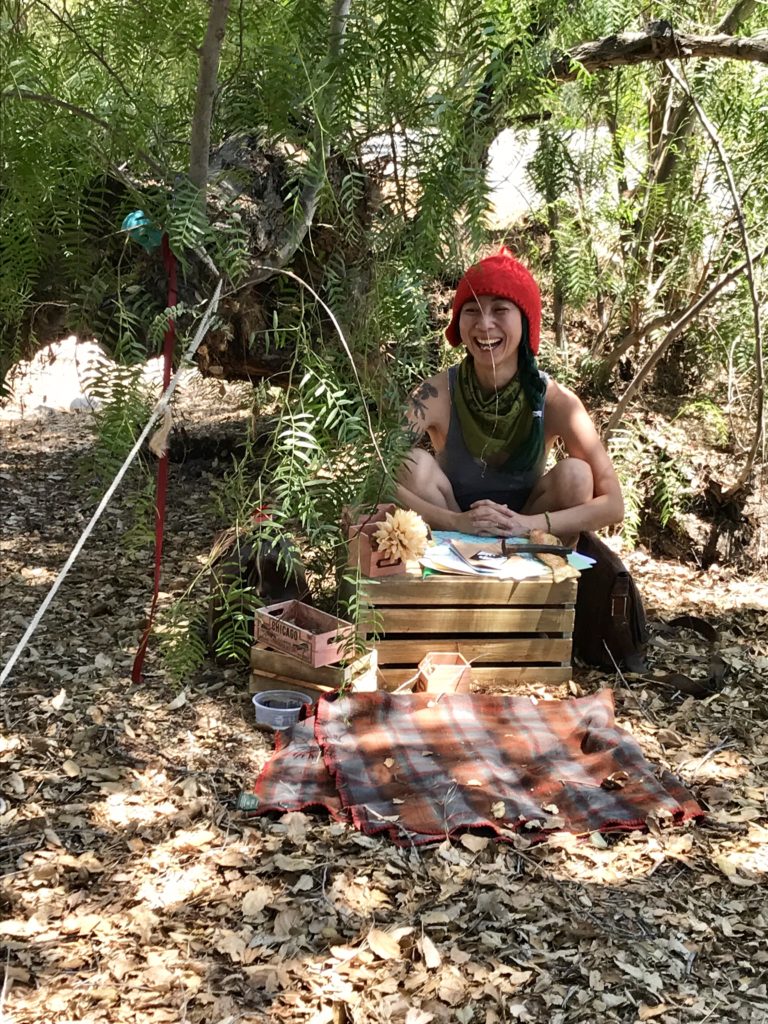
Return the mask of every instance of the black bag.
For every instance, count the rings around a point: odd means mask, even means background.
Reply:
[[[224,531],[215,539],[211,557],[211,591],[208,606],[208,641],[211,649],[215,649],[222,624],[237,614],[250,632],[253,615],[253,600],[246,597],[246,590],[264,606],[290,600],[298,600],[311,603],[304,570],[293,542],[289,538],[260,533],[257,522],[253,530],[242,533],[236,529]]]
[[[592,532],[580,533],[577,551],[596,560],[595,565],[581,573],[578,585],[573,640],[574,655],[586,664],[614,671],[616,666],[630,672],[637,673],[646,671],[645,648],[648,638],[644,608],[637,586],[619,557]]]

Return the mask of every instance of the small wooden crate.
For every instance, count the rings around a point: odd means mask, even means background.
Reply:
[[[471,664],[474,689],[486,690],[516,682],[560,683],[571,678],[572,635],[577,585],[576,579],[555,583],[546,578],[518,581],[440,574],[422,578],[417,566],[409,566],[408,575],[365,584],[365,596],[371,611],[368,636],[376,629],[380,681],[391,690],[415,675],[419,661],[429,651],[459,651]]]
[[[251,694],[276,689],[292,690],[307,694],[315,699],[320,696],[343,687],[353,691],[373,691],[378,688],[377,655],[375,651],[370,651],[346,665],[314,667],[303,661],[285,654],[254,645],[251,649],[251,672],[249,690]]]
[[[299,601],[293,600],[256,609],[254,619],[254,634],[257,642],[302,660],[314,667],[329,665],[344,659],[346,649],[354,637],[355,629],[353,625]]]

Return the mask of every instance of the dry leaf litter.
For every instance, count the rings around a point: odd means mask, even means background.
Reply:
[[[126,552],[119,542],[130,512],[120,494],[95,533],[2,695],[3,730],[0,736],[0,929],[5,977],[0,1015],[17,1024],[45,1022],[300,1022],[324,1024],[343,1022],[661,1022],[768,1021],[768,910],[767,719],[768,588],[763,580],[654,560],[639,552],[628,557],[655,619],[693,611],[722,628],[720,651],[730,670],[725,690],[700,702],[657,686],[581,671],[570,687],[524,687],[537,700],[560,698],[615,682],[620,719],[655,764],[673,769],[711,811],[707,825],[673,830],[656,820],[648,834],[555,838],[543,845],[502,848],[475,834],[430,850],[403,850],[301,812],[247,824],[233,809],[238,791],[251,783],[271,750],[271,740],[254,727],[245,671],[208,664],[180,690],[171,686],[157,657],[150,657],[144,683],[131,686],[128,673],[151,591],[151,551]],[[94,507],[77,482],[78,460],[91,444],[86,418],[63,414],[3,425],[0,482],[3,510],[0,646],[7,657]],[[216,527],[204,500],[219,466],[209,463],[172,465],[163,602],[182,591],[200,567]],[[191,384],[179,404],[189,426],[210,435],[228,423],[245,428],[238,389],[196,394]],[[651,652],[657,667],[692,672],[705,653],[700,637],[657,633]]]

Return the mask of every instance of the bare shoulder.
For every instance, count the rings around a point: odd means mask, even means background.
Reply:
[[[587,435],[596,434],[592,421],[582,401],[574,391],[550,378],[547,388],[545,406],[545,432],[549,440],[559,437],[565,441],[566,445],[577,436],[582,442],[587,441]]]
[[[550,410],[556,415],[562,415],[572,411],[585,409],[583,403],[579,397],[573,390],[549,377],[547,384],[545,407],[548,414]]]

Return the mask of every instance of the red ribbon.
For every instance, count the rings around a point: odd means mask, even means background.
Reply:
[[[134,684],[141,681],[144,660],[156,610],[160,586],[169,462],[168,450],[158,461],[156,492],[155,519],[155,549],[153,595],[143,635],[138,648],[132,669],[131,677]],[[161,246],[163,261],[168,281],[167,308],[175,307],[177,300],[177,261],[170,249],[167,235],[163,235]],[[163,339],[163,394],[170,383],[175,339],[175,321],[170,319]]]

